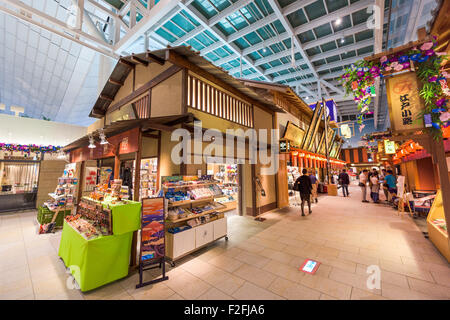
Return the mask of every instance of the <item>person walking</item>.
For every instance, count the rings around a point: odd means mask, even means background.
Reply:
[[[365,169],[360,173],[359,178],[359,186],[361,187],[362,197],[362,202],[370,202],[366,200],[367,195],[367,187],[368,175],[368,171],[369,170]]]
[[[299,177],[295,182],[294,186],[294,190],[298,190],[300,192],[302,216],[305,216],[304,211],[304,206],[305,200],[308,204],[309,212],[310,215],[312,213],[311,206],[311,196],[312,186],[310,177],[307,174],[307,170],[303,168],[302,172],[302,176]]]
[[[339,175],[339,181],[342,187],[343,195],[344,197],[348,197],[349,195],[348,186],[350,182],[349,176],[346,172],[346,169],[343,169],[341,173]]]
[[[317,192],[318,186],[318,180],[315,174],[315,171],[313,170],[311,170],[310,175],[310,177],[309,175],[311,181],[312,187],[311,201],[317,203],[318,203],[318,196]]]
[[[379,192],[380,186],[378,176],[378,174],[375,170],[370,178],[371,197],[374,203],[379,203]]]

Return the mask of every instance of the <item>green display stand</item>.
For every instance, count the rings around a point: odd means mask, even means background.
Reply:
[[[39,206],[38,209],[37,221],[42,225],[47,224],[51,222],[54,214],[55,213],[47,208],[48,207]],[[57,216],[55,222],[56,227],[62,227],[65,216],[66,216],[71,214],[71,210],[67,210],[63,211],[60,211]]]
[[[64,221],[63,230],[59,250],[59,255],[70,270],[80,287],[81,291],[85,292],[122,278],[128,275],[132,238],[133,232],[140,229],[140,220],[141,203],[137,202],[130,202],[126,205],[109,205],[112,211],[113,235],[107,236],[102,236],[89,240],[85,239],[81,234]]]

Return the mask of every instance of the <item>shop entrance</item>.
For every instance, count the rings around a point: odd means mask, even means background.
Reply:
[[[221,194],[215,196],[215,201],[220,203],[226,206],[226,215],[242,215],[242,191],[241,193],[242,169],[243,165],[235,163],[221,163],[209,162],[207,165],[207,175],[211,175],[218,182],[217,187],[221,190]]]

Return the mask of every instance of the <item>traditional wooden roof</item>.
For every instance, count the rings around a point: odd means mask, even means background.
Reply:
[[[91,117],[99,117],[103,116],[119,90],[135,65],[140,64],[158,63],[163,64],[170,59],[170,53],[175,53],[184,58],[192,64],[204,72],[208,73],[252,100],[256,102],[262,107],[266,108],[274,112],[286,112],[281,108],[277,107],[273,102],[268,101],[262,97],[254,90],[245,85],[239,80],[230,75],[222,68],[216,66],[201,56],[196,52],[185,46],[169,48],[153,51],[149,51],[120,58],[115,67],[110,77],[98,98],[90,114]],[[176,60],[174,63],[177,64]]]
[[[300,110],[307,115],[312,116],[313,111],[295,92],[292,88],[286,85],[275,83],[270,83],[262,81],[251,80],[243,79],[237,79],[240,81],[246,86],[254,88],[254,90],[261,92],[263,97],[270,102],[275,104],[289,113],[292,106]]]

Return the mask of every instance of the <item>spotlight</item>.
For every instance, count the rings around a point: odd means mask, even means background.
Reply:
[[[265,47],[262,49],[263,53],[266,53],[267,52],[267,48]]]
[[[94,139],[92,135],[93,134],[89,135],[89,144],[88,148],[96,148]]]
[[[345,38],[341,38],[340,42],[342,45],[345,41]]]
[[[103,131],[103,129],[100,129],[99,132],[99,136],[101,140],[100,143],[102,145],[110,143],[106,140],[106,137]]]
[[[337,25],[337,26],[341,24],[342,20],[343,19],[339,18],[335,21],[335,25]]]

